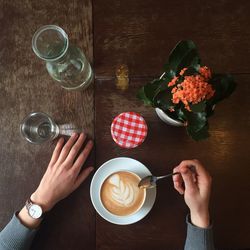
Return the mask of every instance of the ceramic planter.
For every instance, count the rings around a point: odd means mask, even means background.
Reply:
[[[185,126],[184,125],[184,123],[180,121],[170,118],[164,111],[158,108],[155,108],[155,110],[158,116],[161,120],[167,124],[174,126],[181,127]]]

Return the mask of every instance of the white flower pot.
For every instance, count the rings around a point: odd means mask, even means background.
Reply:
[[[155,108],[155,110],[159,118],[164,122],[170,125],[179,127],[183,127],[184,125],[184,123],[180,121],[176,120],[175,120],[171,118],[162,110],[158,108]]]

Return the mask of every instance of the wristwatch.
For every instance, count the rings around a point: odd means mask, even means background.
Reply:
[[[41,206],[36,204],[32,202],[30,198],[26,201],[25,207],[26,206],[28,213],[29,214],[31,218],[35,219],[39,219],[43,218],[43,211]]]

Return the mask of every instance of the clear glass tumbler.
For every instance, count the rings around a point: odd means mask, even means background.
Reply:
[[[87,88],[93,79],[93,72],[91,67],[83,52],[77,47],[73,45],[69,45],[69,41],[68,36],[63,29],[55,25],[46,25],[38,29],[35,33],[32,40],[32,48],[35,54],[40,58],[46,61],[46,67],[48,72],[51,77],[55,80],[64,88],[68,90],[75,90],[80,89]]]
[[[59,128],[58,126],[49,115],[46,114],[41,112],[32,112],[21,122],[20,129],[22,136],[28,141],[35,144],[40,144],[47,141],[50,141],[56,138],[59,134]]]

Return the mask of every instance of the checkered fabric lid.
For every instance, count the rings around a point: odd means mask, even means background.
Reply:
[[[120,146],[124,148],[134,148],[138,146],[143,143],[147,135],[147,125],[143,117],[138,114],[134,112],[124,112],[117,116],[113,121],[111,127],[111,132],[113,140]]]

